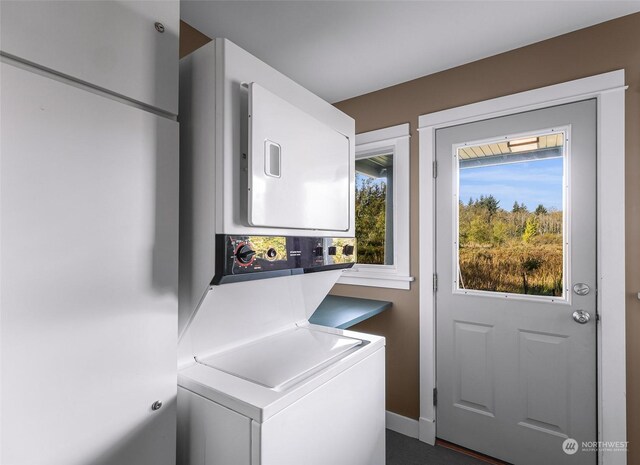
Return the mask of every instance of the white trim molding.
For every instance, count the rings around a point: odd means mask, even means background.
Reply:
[[[410,275],[410,168],[410,130],[409,123],[399,125],[356,135],[356,160],[380,154],[392,153],[393,159],[393,249],[394,260],[392,265],[377,265],[357,264],[352,268],[344,271],[338,281],[339,284],[357,285],[401,289],[410,289],[410,282],[415,279]]]
[[[417,439],[419,438],[419,428],[418,421],[386,410],[386,428],[395,432]]]
[[[419,211],[421,276],[431,276],[434,271],[435,243],[434,239],[435,187],[432,170],[432,162],[435,158],[435,133],[437,129],[593,98],[597,100],[597,225],[598,312],[601,320],[598,326],[597,366],[598,404],[598,441],[626,441],[626,355],[625,332],[625,96],[624,69],[420,116],[419,121],[419,156],[420,174]],[[430,280],[422,279],[420,285],[420,440],[434,445],[437,431],[436,411],[433,405],[432,392],[436,385],[436,354],[435,297]],[[625,465],[628,461],[625,453],[600,450],[597,462],[602,465]]]

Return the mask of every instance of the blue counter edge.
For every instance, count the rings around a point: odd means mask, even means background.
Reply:
[[[347,329],[388,309],[392,306],[392,302],[358,298],[328,295],[318,307],[314,313],[309,319],[309,323],[341,329]]]

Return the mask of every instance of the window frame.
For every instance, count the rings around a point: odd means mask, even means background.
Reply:
[[[392,201],[393,217],[393,265],[356,264],[350,269],[344,271],[338,281],[339,284],[356,285],[409,290],[413,278],[410,274],[410,127],[407,123],[355,135],[355,161],[377,155],[390,154],[393,158],[393,197]]]

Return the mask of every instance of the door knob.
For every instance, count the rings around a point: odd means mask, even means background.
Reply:
[[[591,315],[586,311],[582,310],[578,310],[574,312],[573,313],[573,319],[577,322],[581,324],[585,324],[590,321]]]

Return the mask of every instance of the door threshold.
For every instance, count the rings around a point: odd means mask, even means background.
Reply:
[[[512,465],[507,462],[505,462],[461,446],[438,438],[436,438],[435,445],[443,447],[463,454],[492,465]]]

